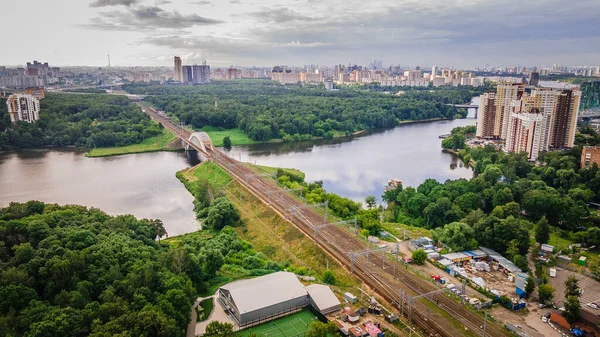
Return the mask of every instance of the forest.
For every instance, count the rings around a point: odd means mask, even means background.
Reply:
[[[446,104],[463,104],[482,92],[482,88],[461,87],[457,88],[430,88],[426,90],[407,90],[393,94],[357,87],[343,87],[338,91],[326,91],[323,86],[282,85],[272,81],[260,80],[242,80],[238,81],[224,81],[202,86],[163,86],[144,84],[134,84],[123,87],[126,91],[136,94],[149,94],[147,101],[160,109],[197,129],[209,126],[227,129],[238,128],[253,140],[264,141],[275,138],[280,138],[284,140],[307,139],[314,137],[330,138],[339,133],[348,134],[367,129],[393,127],[401,121],[440,118],[449,119],[466,116],[466,111],[457,109]]]
[[[490,146],[460,150],[459,156],[467,162],[473,159],[475,176],[471,179],[448,180],[442,184],[430,178],[416,188],[408,187],[388,191],[381,197],[389,203],[388,213],[397,222],[434,229],[434,239],[442,241],[453,250],[473,249],[480,245],[494,249],[512,259],[518,266],[526,268],[526,261],[522,259],[530,246],[530,231],[535,231],[537,242],[548,243],[550,228],[555,228],[559,235],[587,245],[600,245],[600,215],[588,207],[588,202],[600,202],[600,171],[597,165],[587,168],[580,169],[581,144],[570,150],[544,153],[540,156],[538,166],[528,161],[525,153],[507,154]],[[463,134],[471,130],[455,130],[453,134]]]
[[[124,96],[94,95],[76,95],[48,93],[45,98],[40,100],[40,120],[34,123],[19,122],[13,125],[10,120],[5,99],[0,99],[0,149],[13,148],[33,148],[45,146],[74,146],[87,148],[125,146],[139,143],[143,140],[160,134],[162,126],[153,122],[141,109]]]
[[[155,241],[166,233],[160,220],[137,219],[130,215],[110,216],[97,209],[74,205],[61,206],[34,201],[25,203],[12,203],[0,211],[0,331],[7,336],[53,337],[86,336],[184,336],[190,316],[191,305],[199,294],[205,294],[216,286],[235,279],[281,270],[280,266],[255,251],[249,243],[241,240],[233,228],[227,227],[215,233],[200,232],[170,240]]]

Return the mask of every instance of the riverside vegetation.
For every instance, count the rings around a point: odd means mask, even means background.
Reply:
[[[459,157],[466,162],[474,161],[473,169],[475,176],[471,179],[448,180],[442,184],[430,178],[416,188],[402,186],[384,193],[383,198],[389,205],[385,216],[398,222],[433,229],[433,239],[441,241],[454,251],[476,248],[480,245],[492,248],[509,258],[522,269],[527,270],[526,255],[531,244],[530,233],[538,243],[548,243],[552,234],[591,246],[600,246],[600,215],[588,207],[588,202],[600,202],[600,171],[597,165],[586,168],[579,168],[582,146],[596,141],[597,135],[577,136],[577,144],[573,149],[557,152],[547,152],[540,155],[537,166],[528,161],[525,153],[507,154],[490,146],[470,148],[464,148],[465,135],[472,132],[472,127],[453,129],[452,136],[443,141],[444,145],[458,150]]]
[[[13,148],[36,148],[44,146],[75,146],[90,149],[97,148],[126,146],[140,143],[153,137],[161,135],[164,131],[161,125],[153,121],[125,96],[99,95],[75,95],[48,93],[45,98],[40,100],[40,119],[34,123],[19,122],[11,125],[5,99],[0,99],[0,149]]]
[[[466,116],[466,112],[447,105],[451,103],[463,104],[486,89],[480,88],[429,88],[422,90],[407,90],[398,95],[393,95],[378,91],[379,87],[344,87],[337,91],[326,91],[323,86],[282,85],[276,82],[264,80],[241,80],[239,81],[223,81],[200,86],[165,86],[142,84],[131,84],[123,88],[130,93],[152,95],[146,100],[160,109],[197,129],[209,127],[225,130],[240,130],[248,137],[249,141],[267,141],[271,139],[281,139],[285,141],[310,139],[314,137],[330,138],[340,134],[351,134],[360,130],[391,127],[398,125],[400,121],[408,120],[447,119]],[[215,107],[215,97],[218,97],[218,107]]]
[[[97,209],[74,205],[62,206],[31,201],[26,203],[14,203],[0,210],[0,330],[8,336],[68,337],[73,336],[183,336],[190,317],[190,308],[198,295],[206,295],[218,286],[231,280],[269,273],[283,269],[281,265],[256,252],[248,242],[242,240],[233,228],[227,227],[217,232],[198,232],[170,239],[154,240],[166,234],[160,220],[136,219],[132,215],[110,216]]]

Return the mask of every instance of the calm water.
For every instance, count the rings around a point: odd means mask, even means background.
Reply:
[[[100,158],[84,158],[82,150],[39,150],[0,153],[0,206],[6,206],[12,201],[24,202],[33,199],[50,203],[69,204],[80,204],[99,208],[110,214],[132,214],[139,218],[157,218],[163,220],[169,236],[194,231],[200,227],[193,212],[193,198],[175,176],[176,172],[184,168],[195,165],[198,161],[194,153],[190,157],[186,153],[162,152]]]
[[[200,227],[193,213],[193,198],[175,176],[176,171],[199,163],[196,154],[169,152],[140,154],[101,158],[84,158],[82,150],[68,149],[63,150],[38,150],[0,153],[0,206],[6,206],[12,201],[23,202],[34,199],[50,203],[69,204],[79,204],[99,208],[110,214],[132,214],[139,218],[157,218],[163,221],[170,236],[194,231]],[[269,166],[296,168],[306,173],[307,181],[322,180],[327,190],[361,202],[368,195],[380,196],[387,181],[392,178],[401,179],[405,186],[417,186],[429,177],[441,180],[472,177],[472,171],[464,166],[455,156],[441,152],[439,135],[449,133],[453,127],[475,124],[475,120],[470,118],[462,120],[409,124],[351,139],[339,139],[326,141],[262,144],[234,148],[229,153],[232,157]]]
[[[279,144],[260,144],[234,148],[229,152],[232,157],[261,165],[299,169],[306,174],[306,179],[310,181],[323,180],[325,190],[362,202],[368,195],[380,196],[389,179],[396,178],[402,180],[405,186],[417,186],[429,177],[443,182],[447,179],[468,178],[472,177],[472,171],[453,155],[442,152],[438,136],[449,132],[453,127],[474,124],[474,119],[412,124],[399,126],[391,130],[355,138],[349,141],[328,141]]]

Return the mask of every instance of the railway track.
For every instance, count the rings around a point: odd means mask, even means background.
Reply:
[[[323,249],[340,263],[350,269],[352,264],[354,273],[380,295],[411,319],[414,324],[428,336],[458,337],[466,335],[500,337],[507,336],[509,332],[496,324],[488,322],[484,333],[484,317],[458,303],[445,292],[438,292],[412,302],[411,297],[426,294],[440,289],[440,287],[420,278],[397,263],[388,259],[384,253],[378,252],[367,253],[362,256],[351,259],[349,253],[367,250],[367,244],[348,231],[334,225],[322,227],[315,231],[315,226],[324,226],[324,218],[311,208],[306,208],[304,203],[286,193],[272,193],[282,191],[273,181],[258,176],[253,170],[236,160],[217,150],[203,150],[188,142],[193,147],[205,157],[213,161],[225,170],[249,191],[284,217],[293,210],[293,214],[288,220],[308,236],[314,239]],[[175,125],[152,108],[138,103],[152,117],[183,140],[187,141],[190,136],[189,132]],[[375,263],[373,257],[378,257]],[[384,254],[383,259],[380,254]]]

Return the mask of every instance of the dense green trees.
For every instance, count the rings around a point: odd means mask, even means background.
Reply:
[[[206,220],[206,224],[216,230],[220,230],[227,226],[233,226],[237,225],[240,220],[239,212],[235,207],[228,199],[224,197],[220,197],[212,201],[208,213]]]
[[[94,95],[73,95],[48,93],[44,99],[40,100],[40,120],[34,123],[20,122],[12,126],[4,99],[0,99],[0,149],[11,147],[24,148],[40,147],[45,145],[62,146],[77,146],[86,148],[124,146],[138,143],[149,137],[155,136],[161,133],[159,125],[155,123],[134,104],[124,96]]]
[[[456,127],[451,130],[451,135],[442,141],[442,148],[447,149],[461,149],[465,148],[465,141],[467,137],[474,135],[476,130],[474,126],[468,126],[464,127]]]
[[[588,209],[587,202],[600,200],[600,171],[597,166],[579,169],[578,165],[582,148],[576,147],[567,151],[543,153],[539,165],[532,165],[523,154],[507,154],[490,146],[462,150],[461,156],[468,156],[477,162],[473,167],[476,175],[471,179],[448,180],[442,184],[430,178],[416,188],[408,187],[393,192],[386,192],[383,196],[388,202],[387,214],[398,222],[435,229],[434,238],[443,242],[453,249],[466,249],[477,244],[497,250],[522,266],[526,266],[525,257],[529,246],[529,231],[535,228],[536,241],[546,243],[549,239],[551,226],[574,232],[573,236],[577,241],[594,245],[600,244],[600,217]]]
[[[14,203],[0,211],[0,331],[11,336],[152,336],[183,336],[188,322],[191,305],[198,294],[207,290],[211,285],[237,278],[261,275],[279,270],[280,266],[254,251],[249,243],[240,240],[234,229],[227,227],[210,238],[198,235],[183,236],[172,243],[159,243],[154,240],[161,231],[161,224],[147,219],[138,220],[129,215],[112,217],[96,209],[79,206],[59,206],[32,201],[24,204]]]
[[[407,90],[401,95],[392,95],[362,88],[347,87],[335,92],[326,91],[322,87],[312,86],[286,86],[270,81],[254,80],[216,82],[210,85],[189,87],[157,86],[136,84],[124,87],[127,92],[153,94],[147,99],[153,104],[196,128],[207,126],[230,128],[239,128],[251,138],[255,140],[264,141],[274,138],[281,138],[285,140],[309,139],[313,136],[329,138],[336,133],[351,133],[361,130],[396,126],[400,120],[418,120],[434,118],[454,118],[458,111],[447,103],[464,103],[479,93],[468,88],[434,88],[426,90]],[[219,96],[219,108],[214,107],[214,96]]]
[[[458,222],[454,222],[433,230],[433,240],[440,241],[453,250],[456,251],[470,250],[477,249],[479,245],[475,237],[475,233],[472,227],[465,223]]]
[[[154,240],[156,232],[149,220],[137,220],[131,216],[110,217],[98,210],[77,206],[59,206],[30,202],[26,204],[11,203],[10,207],[0,210],[0,239],[4,253],[0,255],[0,297],[0,330],[14,336],[105,336],[125,333],[133,335],[148,336],[182,335],[189,319],[189,308],[195,298],[196,290],[188,275],[175,273],[164,261],[165,253]]]

